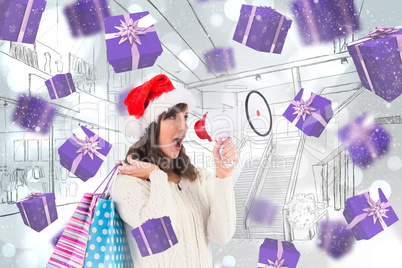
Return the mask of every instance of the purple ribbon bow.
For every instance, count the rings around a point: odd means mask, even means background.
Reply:
[[[115,26],[115,28],[120,31],[115,35],[122,38],[119,42],[119,45],[127,40],[129,41],[132,46],[134,42],[136,42],[140,45],[141,45],[141,41],[140,40],[139,35],[144,35],[148,32],[146,30],[150,27],[138,27],[139,20],[133,21],[132,17],[128,22],[127,22],[120,20],[121,22],[121,26]]]
[[[278,259],[274,262],[272,262],[272,261],[268,259],[268,265],[266,265],[266,268],[288,268],[284,266],[283,267],[284,259],[280,260]]]
[[[25,199],[32,199],[40,197],[42,194],[43,193],[35,192],[34,193],[30,193],[28,196],[27,195]]]
[[[389,35],[398,31],[398,30],[393,27],[376,27],[374,30],[370,31],[368,35],[365,36],[374,39],[381,38],[385,38],[389,36]]]
[[[373,219],[374,225],[378,219],[381,222],[383,222],[383,217],[389,218],[388,217],[386,214],[387,210],[388,212],[389,210],[385,208],[388,207],[386,203],[379,200],[376,202],[374,202],[374,200],[370,198],[368,200],[369,207],[362,210],[365,211],[368,213],[367,217],[373,216]]]
[[[81,146],[76,152],[82,154],[83,157],[84,155],[88,153],[92,160],[94,154],[98,155],[99,153],[97,150],[102,148],[98,146],[100,141],[99,141],[97,136],[95,135],[89,138],[87,135],[85,141],[76,137],[75,142],[76,140],[77,144]]]
[[[296,111],[292,114],[297,114],[296,121],[298,121],[302,116],[304,122],[307,114],[312,115],[313,111],[316,110],[315,108],[311,107],[310,106],[313,101],[313,99],[311,95],[305,102],[304,101],[301,97],[300,101],[295,101],[295,106],[293,107],[292,108]]]

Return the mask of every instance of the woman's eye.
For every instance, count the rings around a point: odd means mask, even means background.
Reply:
[[[184,116],[185,120],[187,121],[188,120],[188,116]]]
[[[173,115],[168,118],[172,119],[176,119],[176,115]]]

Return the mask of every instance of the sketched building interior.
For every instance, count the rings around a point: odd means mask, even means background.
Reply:
[[[163,73],[169,76],[175,85],[188,89],[196,96],[198,103],[196,110],[191,114],[189,136],[183,143],[196,166],[205,165],[212,150],[212,144],[197,138],[191,129],[196,121],[207,111],[234,107],[244,101],[249,91],[256,90],[264,95],[268,102],[273,116],[272,132],[266,138],[237,132],[233,136],[238,151],[242,158],[235,177],[235,192],[237,216],[235,239],[246,240],[268,237],[290,241],[296,238],[287,219],[290,210],[288,205],[298,193],[313,194],[315,203],[321,208],[314,219],[315,223],[324,218],[332,211],[344,208],[345,200],[355,194],[355,166],[348,159],[344,149],[337,139],[337,132],[345,122],[345,117],[352,118],[353,108],[373,100],[378,101],[377,97],[362,86],[351,58],[346,48],[346,43],[355,39],[354,35],[319,47],[301,47],[296,29],[293,24],[281,55],[258,52],[231,40],[237,22],[225,18],[221,22],[211,22],[210,15],[223,10],[224,1],[199,5],[194,1],[154,1],[138,0],[134,6],[128,1],[110,0],[111,15],[115,15],[150,9],[157,22],[156,27],[164,51],[153,67],[116,74],[106,59],[106,48],[103,33],[74,40],[69,30],[62,8],[69,1],[48,1],[35,44],[31,45],[19,43],[0,41],[1,82],[0,107],[0,204],[2,216],[13,217],[18,211],[15,202],[31,192],[54,192],[59,205],[78,201],[84,192],[95,187],[114,163],[124,157],[131,143],[118,131],[121,119],[119,93],[141,84],[157,74]],[[111,153],[96,176],[85,184],[60,166],[57,149],[71,134],[71,130],[83,124],[96,132],[114,145]],[[332,101],[334,117],[319,139],[307,136],[286,120],[282,114],[301,87],[308,88]],[[21,93],[42,97],[58,109],[56,119],[47,135],[26,132],[11,122],[11,114]],[[223,73],[214,73],[206,63],[203,53],[217,47],[233,47],[236,68]],[[44,81],[59,73],[72,73],[77,92],[63,99],[50,100]],[[273,202],[279,211],[270,227],[262,226],[252,222],[249,213],[250,207],[254,199],[267,199]],[[382,124],[401,124],[400,114],[387,114],[374,106],[377,121]],[[275,1],[275,9],[290,15],[289,1]],[[307,240],[314,236],[316,224],[308,230]]]

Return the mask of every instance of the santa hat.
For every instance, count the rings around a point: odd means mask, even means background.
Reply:
[[[179,103],[183,103],[187,104],[189,113],[195,108],[195,99],[189,90],[174,87],[169,79],[166,75],[161,74],[154,77],[142,85],[131,90],[124,102],[127,107],[128,112],[130,116],[126,117],[122,125],[122,132],[127,136],[131,136],[136,138],[140,138],[145,135],[147,129],[152,122],[157,122],[160,115]]]

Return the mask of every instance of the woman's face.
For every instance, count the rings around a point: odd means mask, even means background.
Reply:
[[[187,123],[188,114],[188,110],[186,107],[182,112],[178,112],[169,117],[162,118],[160,125],[159,144],[163,153],[167,156],[173,159],[178,157],[179,153],[181,149],[183,140],[187,132],[188,128]]]

